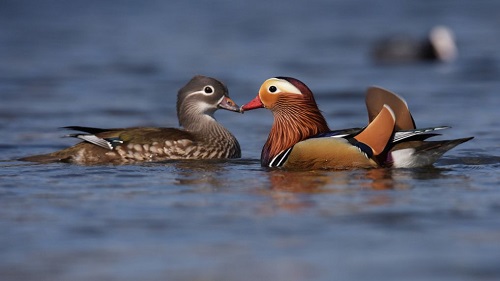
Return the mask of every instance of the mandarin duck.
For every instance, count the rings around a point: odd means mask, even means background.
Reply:
[[[259,108],[267,108],[273,113],[274,121],[270,132],[261,154],[261,165],[267,167],[281,167],[291,169],[311,170],[316,169],[337,169],[391,167],[399,168],[418,167],[431,165],[444,153],[459,144],[472,139],[466,138],[453,140],[433,141],[424,141],[428,138],[437,135],[436,131],[448,128],[444,126],[431,128],[417,129],[412,116],[404,99],[382,88],[372,87],[367,91],[366,103],[368,111],[369,123],[365,128],[355,128],[340,130],[330,130],[325,119],[319,110],[312,92],[305,84],[296,79],[288,77],[277,77],[266,80],[261,86],[257,96],[251,101],[241,107],[242,112]]]
[[[219,109],[240,112],[240,108],[229,98],[227,87],[221,82],[213,78],[198,75],[193,77],[187,84],[178,91],[177,102],[177,113],[179,124],[182,128],[169,128],[139,127],[119,129],[104,129],[87,127],[71,126],[65,128],[83,132],[66,136],[84,140],[71,147],[52,153],[21,158],[22,161],[45,162],[70,162],[82,164],[99,164],[108,163],[121,164],[174,159],[202,159],[225,158],[238,158],[242,156],[239,144],[236,138],[214,118],[214,113]]]

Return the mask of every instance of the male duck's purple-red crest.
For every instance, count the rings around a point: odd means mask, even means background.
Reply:
[[[52,153],[21,158],[22,161],[48,162],[60,161],[87,164],[95,164],[112,163],[119,164],[150,161],[159,161],[171,159],[199,159],[222,158],[238,158],[242,156],[239,144],[235,137],[214,118],[215,110],[222,109],[240,112],[240,108],[229,97],[227,87],[221,82],[213,78],[199,75],[194,77],[183,87],[179,90],[177,100],[177,112],[179,123],[183,128],[161,128],[143,127],[119,129],[103,129],[73,126],[67,128],[83,132],[69,135],[84,141],[71,147]]]
[[[240,108],[245,111],[261,108],[269,109],[273,113],[274,122],[261,154],[261,165],[271,167],[283,167],[293,169],[336,169],[382,167],[415,167],[429,165],[436,161],[443,153],[470,138],[447,141],[429,142],[424,140],[437,134],[434,132],[447,127],[442,127],[419,129],[415,129],[415,124],[405,101],[399,96],[381,88],[373,87],[368,90],[366,101],[369,117],[369,123],[365,128],[359,129],[355,128],[342,130],[331,131],[318,108],[312,92],[305,84],[295,78],[285,77],[275,77],[265,81],[260,88],[258,95],[251,101]]]

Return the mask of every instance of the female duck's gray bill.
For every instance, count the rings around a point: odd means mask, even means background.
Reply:
[[[240,108],[233,100],[226,96],[224,96],[218,105],[219,108],[224,109],[231,111],[238,112],[240,113],[241,112]]]

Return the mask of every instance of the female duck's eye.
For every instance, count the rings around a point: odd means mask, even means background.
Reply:
[[[208,94],[214,93],[212,92],[214,91],[213,87],[209,86],[207,86],[204,88],[204,92]]]
[[[271,93],[275,93],[277,90],[278,89],[274,86],[270,86],[269,88],[269,92]]]

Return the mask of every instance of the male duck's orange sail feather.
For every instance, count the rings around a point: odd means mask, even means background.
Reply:
[[[295,78],[285,77],[275,77],[267,80],[262,84],[256,97],[250,102],[242,106],[242,111],[260,108],[267,108],[273,113],[274,122],[261,154],[261,165],[272,167],[283,167],[293,169],[335,169],[381,167],[418,167],[432,164],[444,153],[459,144],[472,138],[432,142],[424,141],[428,138],[439,134],[434,132],[448,127],[440,127],[421,129],[417,129],[413,118],[408,108],[406,101],[397,95],[379,87],[372,87],[368,89],[366,103],[370,123],[363,129],[356,128],[343,130],[331,131],[317,105],[311,90],[303,83]]]

